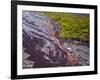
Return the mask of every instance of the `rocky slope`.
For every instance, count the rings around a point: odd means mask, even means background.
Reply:
[[[89,65],[89,47],[87,46],[80,45],[76,45],[70,44],[66,42],[63,42],[58,38],[59,36],[60,27],[58,23],[50,19],[46,16],[42,15],[42,12],[35,12],[27,11],[23,11],[22,18],[23,35],[23,68],[35,68],[52,67],[69,66],[82,66]],[[68,62],[65,53],[64,55],[62,50],[57,48],[55,40],[53,39],[51,35],[52,31],[51,28],[53,29],[56,34],[56,38],[57,38],[60,43],[61,41],[61,46],[64,48],[66,48],[72,51],[76,52],[76,54],[79,54],[79,63],[73,65]]]

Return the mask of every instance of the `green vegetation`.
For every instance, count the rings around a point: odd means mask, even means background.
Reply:
[[[62,38],[78,38],[85,41],[89,41],[89,15],[81,14],[64,13],[58,12],[60,13],[56,12],[44,12],[44,14],[48,16],[50,18],[56,21],[60,24],[61,28],[60,35]]]

